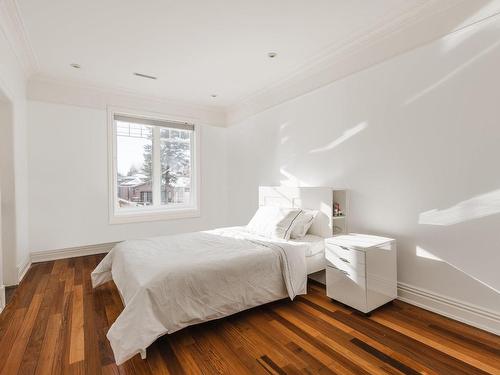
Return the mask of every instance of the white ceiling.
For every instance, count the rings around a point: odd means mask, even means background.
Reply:
[[[425,2],[424,0],[281,0],[215,0],[209,1],[133,0],[50,0],[18,0],[17,4],[24,27],[37,61],[36,76],[112,89],[121,89],[166,99],[174,99],[191,103],[226,107],[245,99],[257,92],[284,80],[318,61],[328,53],[357,40],[368,33],[399,17]],[[132,76],[133,71],[156,76],[159,80],[153,81]],[[279,54],[274,60],[267,57],[269,50]],[[78,70],[70,67],[70,63],[78,63],[83,67]],[[215,99],[211,97],[212,92],[219,96]]]

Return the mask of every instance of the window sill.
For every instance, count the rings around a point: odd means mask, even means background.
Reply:
[[[110,217],[109,224],[120,224],[144,222],[174,220],[179,219],[200,217],[200,210],[196,208],[180,208],[178,209],[173,209],[161,211],[145,211],[134,213],[129,212],[121,213],[113,213]]]

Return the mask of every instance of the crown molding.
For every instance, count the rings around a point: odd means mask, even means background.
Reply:
[[[212,106],[192,103],[168,98],[149,96],[125,89],[101,86],[66,80],[59,79],[45,75],[36,74],[27,83],[27,98],[31,100],[101,109],[105,109],[109,106],[114,106],[139,109],[143,110],[188,118],[199,124],[223,127],[226,123],[226,114],[223,107]]]
[[[75,80],[63,79],[45,74],[35,74],[28,82],[43,82],[48,84],[59,85],[69,87],[99,91],[105,93],[111,93],[115,95],[120,95],[162,102],[167,102],[179,106],[183,106],[204,111],[208,111],[216,113],[220,111],[223,107],[215,105],[208,105],[199,103],[160,96],[152,96],[136,90],[114,86],[110,86],[88,83],[83,83]]]
[[[321,53],[315,55],[306,62],[297,67],[294,71],[290,73],[266,87],[258,90],[248,95],[236,99],[234,103],[238,103],[249,100],[253,97],[264,93],[280,85],[300,76],[305,72],[317,68],[318,65],[325,64],[330,65],[333,57],[342,55],[346,53],[352,52],[362,48],[367,44],[369,44],[380,34],[391,28],[393,24],[401,24],[404,19],[415,16],[424,6],[427,3],[426,0],[421,0],[419,4],[403,13],[390,13],[383,17],[373,26],[367,29],[362,29],[350,37],[344,40],[334,42],[326,46]]]
[[[8,41],[13,52],[20,64],[25,77],[27,79],[33,74],[39,71],[39,64],[24,26],[19,10],[18,6],[15,0],[0,0],[0,26]]]
[[[192,117],[210,125],[225,126],[236,124],[256,114],[327,85],[333,82],[376,65],[457,30],[459,24],[483,7],[489,1],[481,0],[474,2],[463,0],[418,0],[417,4],[404,12],[391,11],[374,26],[368,29],[360,30],[349,38],[332,44],[307,62],[274,83],[251,94],[233,101],[229,106],[219,107],[181,101],[170,98],[148,96],[143,93],[118,87],[106,87],[64,80],[40,74],[39,64],[26,32],[15,0],[0,0],[0,28],[4,32],[15,55],[19,61],[27,78],[31,77],[28,82],[28,99],[102,108],[104,103],[114,105],[124,101],[150,104],[145,107],[158,107],[162,105],[168,110],[175,113],[185,112]],[[87,93],[90,97],[84,98],[83,92]],[[43,94],[42,87],[49,91]]]
[[[482,1],[477,3],[464,0],[422,0],[414,7],[405,12],[395,16],[393,14],[380,20],[377,25],[368,30],[363,30],[349,40],[331,45],[322,55],[315,57],[314,61],[300,67],[295,71],[273,84],[236,101],[227,107],[227,126],[234,125],[256,114],[317,89],[338,80],[376,65],[391,58],[417,48],[452,32],[456,31],[457,24],[483,5]],[[445,12],[447,17],[441,17]]]

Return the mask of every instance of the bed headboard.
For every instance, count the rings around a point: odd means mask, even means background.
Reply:
[[[332,218],[333,212],[333,188],[325,187],[295,187],[273,186],[259,186],[259,206],[274,206],[292,208],[299,208],[317,210],[318,213],[308,233],[324,237],[331,237],[333,234],[333,222]]]

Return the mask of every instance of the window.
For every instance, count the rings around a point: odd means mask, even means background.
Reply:
[[[194,125],[126,112],[110,110],[109,117],[110,157],[110,223],[119,223],[199,216],[198,203],[197,149],[197,133]]]

